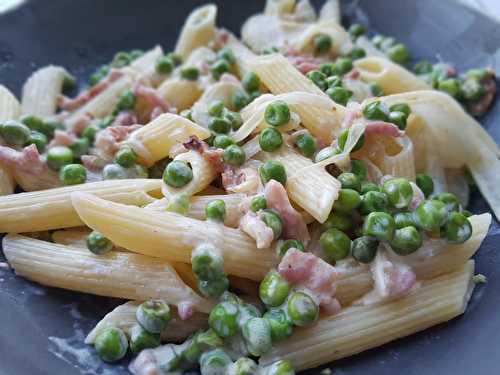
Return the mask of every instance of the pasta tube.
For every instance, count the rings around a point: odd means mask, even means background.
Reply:
[[[135,179],[133,180],[112,180],[64,187],[34,192],[16,194],[10,196],[0,197],[0,232],[12,232],[16,233],[40,231],[79,226],[83,225],[71,204],[70,193],[77,191],[82,191],[91,193],[106,199],[129,204],[142,205],[154,201],[147,192],[159,191],[161,184],[161,180],[147,179]]]
[[[3,247],[4,253],[11,267],[15,269],[17,274],[44,285],[93,294],[118,298],[133,299],[164,299],[176,305],[182,302],[191,303],[197,311],[209,312],[212,306],[211,302],[199,296],[182,281],[174,269],[167,261],[138,254],[112,251],[106,254],[96,255],[89,251],[43,241],[24,236],[8,234],[3,241]]]
[[[85,344],[93,344],[97,336],[105,329],[109,327],[116,327],[122,329],[129,337],[132,327],[137,323],[136,314],[136,310],[140,302],[130,301],[117,307],[109,313],[97,324],[87,336],[85,340]],[[181,320],[178,315],[176,309],[173,309],[171,319],[168,325],[161,333],[161,340],[164,342],[180,342],[186,339],[192,334],[199,330],[207,328],[207,315],[202,313],[196,313],[187,320]]]
[[[100,232],[116,244],[132,251],[177,262],[190,263],[192,249],[200,244],[211,243],[220,250],[224,258],[224,265],[226,273],[235,275],[258,281],[275,265],[277,260],[274,252],[267,249],[258,251],[255,241],[238,229],[226,227],[218,223],[207,221],[201,221],[169,212],[162,213],[131,206],[109,202],[89,194],[79,193],[73,193],[72,198],[73,204],[81,219],[90,227]]]
[[[191,107],[202,94],[202,91],[197,82],[187,80],[177,77],[172,78],[164,81],[157,90],[160,96],[170,105],[176,108],[178,112]]]
[[[472,279],[474,268],[474,262],[470,261],[465,265],[454,272],[426,282],[414,293],[396,301],[378,306],[369,306],[346,308],[336,315],[321,319],[314,327],[303,329],[296,329],[292,337],[284,342],[273,347],[270,351],[260,358],[260,364],[267,365],[281,359],[289,359],[297,371],[318,366],[325,363],[349,356],[425,329],[440,323],[445,322],[463,313],[467,305],[474,286]]]
[[[48,66],[38,70],[31,75],[23,86],[22,93],[22,113],[39,116],[50,116],[56,113],[57,105],[57,97],[61,94],[64,80],[68,73],[63,67]]]
[[[13,94],[4,86],[0,84],[0,121],[3,121],[12,119],[16,119],[20,116],[21,112],[21,107],[19,102]]]
[[[67,229],[63,230],[59,230],[52,233],[52,239],[55,243],[72,247],[86,249],[87,247],[86,243],[86,239],[90,232],[86,227],[79,227],[75,228]]]

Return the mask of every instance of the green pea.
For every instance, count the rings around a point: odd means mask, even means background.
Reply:
[[[335,65],[332,63],[322,63],[319,67],[319,71],[325,75],[327,77],[329,77],[333,75],[334,73]]]
[[[115,163],[125,168],[129,168],[133,166],[136,162],[137,161],[137,157],[133,150],[129,147],[123,147],[115,154],[114,161]]]
[[[401,112],[405,114],[406,118],[411,114],[411,109],[408,104],[404,103],[400,103],[389,106],[389,110],[392,112]]]
[[[197,286],[200,292],[205,296],[212,298],[217,298],[229,288],[229,281],[226,276],[222,276],[218,279],[212,280],[198,280]]]
[[[364,110],[363,108],[363,113],[364,117],[370,120],[375,120],[388,121],[388,117],[389,113],[387,108],[382,102],[378,101],[374,101],[365,106]]]
[[[341,231],[347,231],[352,227],[353,223],[351,216],[344,213],[332,211],[325,222],[322,224],[325,229],[335,228]]]
[[[355,23],[349,27],[349,34],[355,38],[356,38],[365,34],[366,30],[365,29],[361,24]]]
[[[68,147],[62,146],[56,146],[49,149],[47,153],[47,165],[52,169],[58,171],[64,166],[73,162],[73,152]]]
[[[272,345],[271,333],[271,329],[269,323],[264,319],[259,317],[255,317],[248,320],[244,325],[242,331],[243,336],[248,350],[251,355],[256,356],[260,356],[264,354],[270,350]]]
[[[331,37],[328,35],[321,33],[319,33],[313,37],[313,44],[315,53],[319,55],[327,53],[331,50],[333,42]]]
[[[200,351],[208,351],[215,348],[223,346],[224,344],[223,340],[216,334],[216,332],[209,328],[209,329],[203,332],[198,333],[193,339],[196,343]]]
[[[64,125],[59,122],[53,121],[44,121],[40,118],[36,116],[30,115],[25,115],[21,117],[20,121],[29,128],[33,131],[39,132],[43,134],[49,138],[53,137],[56,129],[60,129],[60,130],[64,129]]]
[[[86,170],[84,166],[80,164],[68,164],[61,168],[59,172],[59,179],[63,185],[70,185],[83,184],[86,180]]]
[[[350,189],[341,189],[338,196],[337,200],[334,202],[333,209],[337,211],[345,213],[349,213],[353,210],[357,208],[361,203],[361,197],[357,191]]]
[[[127,337],[121,329],[113,327],[108,327],[103,330],[96,338],[94,344],[97,353],[102,360],[106,362],[116,362],[123,358],[126,353],[128,348],[128,344]]]
[[[202,246],[204,245],[198,247],[193,251],[191,259],[192,270],[196,277],[203,280],[217,280],[224,276],[223,263],[223,259],[220,255],[216,254],[215,249],[209,246]]]
[[[110,66],[108,65],[103,65],[94,72],[89,78],[89,82],[90,86],[94,86],[95,85],[104,78],[108,74],[110,70]]]
[[[341,105],[346,106],[349,100],[352,96],[353,92],[344,88],[340,87],[331,87],[326,90],[326,94],[335,102]]]
[[[197,364],[200,358],[202,351],[198,342],[198,338],[202,333],[197,331],[191,339],[185,342],[185,347],[182,353],[182,360],[187,362],[190,364]],[[216,337],[221,340],[218,336]]]
[[[351,160],[351,173],[352,173],[357,176],[360,181],[362,181],[366,180],[367,176],[368,175],[367,170],[364,164],[365,163],[360,160],[355,159]]]
[[[292,365],[290,361],[286,360],[280,360],[276,362],[275,362],[267,368],[267,370],[266,375],[295,375],[295,372]]]
[[[349,255],[351,245],[351,241],[349,237],[343,232],[335,228],[331,228],[326,231],[321,235],[320,240],[320,244],[321,248],[326,255],[329,261],[337,261],[343,259]]]
[[[231,129],[231,123],[226,118],[222,117],[211,117],[209,121],[208,127],[213,133],[220,134],[228,134]]]
[[[217,80],[222,76],[222,74],[226,73],[230,71],[230,65],[227,61],[223,59],[219,59],[214,62],[210,67],[211,72],[214,79]]]
[[[374,83],[370,83],[369,86],[371,92],[373,96],[378,97],[385,95],[382,89],[378,84]]]
[[[115,118],[113,115],[109,115],[111,116],[107,116],[100,120],[98,124],[99,128],[104,129],[110,126],[113,122]]]
[[[239,312],[238,306],[232,303],[228,302],[221,302],[215,306],[212,310],[209,315],[208,321],[210,328],[214,330],[220,338],[227,338],[235,335],[238,329],[237,319]]]
[[[232,363],[231,359],[222,349],[216,349],[202,354],[200,360],[200,368],[201,374],[205,374],[210,375],[210,374],[219,375],[226,374],[228,368]]]
[[[210,202],[206,205],[205,210],[206,219],[218,221],[223,221],[226,213],[225,201],[218,199]]]
[[[234,141],[230,136],[223,134],[219,134],[214,138],[213,143],[213,147],[224,149],[236,143]]]
[[[233,64],[236,62],[236,58],[232,49],[228,47],[225,47],[218,51],[217,56],[220,59],[224,60],[228,63],[232,65]]]
[[[83,155],[84,155],[88,154],[89,148],[89,142],[87,138],[78,138],[74,140],[74,142],[69,146],[72,151],[75,158],[79,158]]]
[[[344,172],[337,177],[338,181],[340,182],[343,189],[354,189],[352,190],[360,191],[361,188],[361,184],[359,179],[354,173],[348,172]]]
[[[315,158],[315,162],[317,163],[339,154],[342,152],[339,148],[335,148],[329,146],[322,149],[316,154]]]
[[[403,64],[407,62],[409,58],[409,53],[406,47],[406,46],[401,43],[397,43],[388,49],[386,53],[389,58],[393,61],[399,64]]]
[[[424,230],[429,232],[436,231],[443,225],[446,220],[447,213],[445,204],[438,200],[428,200],[419,204],[414,213],[416,222],[420,228]]]
[[[382,43],[385,39],[385,37],[384,36],[380,34],[375,34],[377,35],[373,36],[371,41],[374,46],[379,49],[380,49]]]
[[[0,129],[0,133],[7,144],[17,146],[22,146],[27,143],[30,137],[30,130],[27,126],[20,122],[13,120],[7,120],[2,124]]]
[[[366,57],[367,54],[366,53],[365,49],[358,47],[356,47],[351,50],[350,56],[352,60],[357,60]]]
[[[389,113],[388,122],[395,124],[399,129],[403,131],[406,129],[407,123],[407,116],[402,112],[397,111],[393,111]]]
[[[262,150],[267,152],[271,152],[275,151],[281,147],[283,143],[283,138],[281,134],[278,130],[269,127],[265,129],[260,133],[259,138],[259,144]]]
[[[290,337],[293,329],[291,321],[288,318],[285,312],[281,309],[272,309],[265,313],[263,317],[268,323],[270,327],[271,333],[271,338],[273,342],[277,342],[282,341]]]
[[[86,243],[88,250],[95,254],[100,255],[112,250],[113,246],[112,242],[101,234],[101,233],[96,231],[92,231],[86,238]]]
[[[44,134],[37,131],[31,131],[30,134],[29,138],[26,144],[28,145],[35,144],[39,153],[43,153],[47,144],[48,140],[46,136]]]
[[[194,81],[198,80],[200,74],[199,70],[195,67],[185,67],[180,70],[180,72],[181,78],[192,81]]]
[[[382,191],[387,195],[388,201],[391,206],[399,209],[403,209],[407,207],[410,203],[413,197],[413,190],[411,185],[407,179],[403,178],[395,178],[385,181],[382,187]]]
[[[458,79],[452,78],[448,78],[439,81],[437,87],[438,90],[448,93],[451,96],[457,99],[460,93],[460,83]]]
[[[302,155],[306,157],[312,157],[316,151],[316,142],[314,138],[309,134],[307,133],[303,133],[305,134],[300,134],[295,138],[294,143],[297,148]]]
[[[242,84],[244,88],[247,92],[250,92],[258,90],[260,85],[260,80],[257,74],[253,72],[249,72],[244,75],[242,80]]]
[[[160,335],[156,333],[151,333],[147,331],[138,324],[137,324],[132,327],[130,334],[130,348],[132,353],[136,355],[143,350],[149,348],[155,348],[160,346]]]
[[[268,160],[262,164],[259,168],[259,173],[261,180],[264,185],[271,180],[275,180],[285,186],[287,178],[285,168],[282,163],[274,160]]]
[[[136,318],[139,324],[147,331],[153,333],[159,333],[166,328],[171,319],[171,312],[168,304],[161,300],[148,300],[139,305],[136,311]]]
[[[340,134],[337,141],[338,143],[338,147],[343,151],[345,147],[348,137],[349,133],[349,129],[344,129]],[[365,140],[365,138],[364,133],[359,139],[356,144],[350,152],[354,152],[359,150],[363,147]]]
[[[471,69],[467,71],[465,75],[467,79],[474,79],[478,81],[481,81],[488,77],[490,74],[487,69],[486,69],[480,68],[482,69]]]
[[[449,193],[442,193],[436,197],[437,199],[445,204],[446,211],[449,212],[456,211],[460,211],[460,203],[458,199],[455,194]]]
[[[124,110],[130,110],[134,108],[136,102],[136,98],[134,94],[130,91],[127,91],[122,94],[121,94],[115,107],[118,112]]]
[[[214,101],[210,102],[207,109],[210,116],[218,117],[222,116],[225,106],[223,101],[221,100],[212,100]]]
[[[283,226],[282,221],[279,215],[275,212],[271,210],[267,209],[260,211],[260,217],[265,224],[272,229],[272,230],[274,234],[274,239],[276,239],[280,237],[282,232],[282,228]]]
[[[171,58],[170,58],[166,56],[161,56],[156,62],[155,69],[157,73],[162,74],[170,74],[173,70],[175,66],[175,65]]]
[[[395,45],[396,45],[397,42],[395,38],[391,37],[384,37],[380,44],[380,49],[386,53],[387,53],[389,49]]]
[[[81,134],[83,138],[87,139],[89,143],[89,145],[92,145],[94,143],[97,132],[98,134],[99,129],[96,125],[90,124],[85,128]]]
[[[259,294],[260,298],[267,306],[274,307],[280,306],[286,299],[290,291],[290,286],[286,280],[280,276],[280,274],[275,271],[270,271],[265,277],[260,284],[259,290]]]
[[[121,68],[129,65],[131,61],[129,54],[126,52],[120,51],[114,55],[113,59],[111,63],[111,66],[115,68]]]
[[[471,224],[469,220],[463,213],[455,212],[450,212],[447,222],[445,226],[444,231],[447,242],[454,244],[460,244],[466,241],[471,237],[472,233],[472,228]]]
[[[376,255],[379,243],[377,239],[372,237],[366,236],[361,236],[352,241],[351,251],[353,258],[362,263],[371,263]]]
[[[234,144],[229,146],[224,150],[223,157],[223,159],[225,163],[233,166],[240,166],[244,164],[246,159],[245,151],[239,146]]]
[[[65,74],[63,80],[63,89],[64,91],[71,90],[76,87],[76,78],[72,75],[68,73],[69,74]]]
[[[260,309],[256,307],[256,306],[249,303],[246,303],[241,300],[239,302],[239,308],[240,314],[238,319],[238,323],[240,327],[241,328],[250,318],[257,317],[261,317],[262,315]]]
[[[126,170],[122,167],[116,164],[107,164],[103,169],[103,176],[104,180],[124,179],[128,178],[128,175]]]
[[[168,200],[167,208],[166,206],[166,211],[170,212],[174,212],[182,215],[186,215],[189,209],[189,196],[185,193],[180,193],[182,194],[177,194],[171,197],[172,198]]]
[[[362,195],[366,195],[368,192],[373,191],[379,192],[380,191],[378,186],[374,183],[367,181],[363,181],[361,184],[361,188],[360,192]]]
[[[377,190],[367,191],[362,197],[362,200],[360,210],[362,213],[366,215],[372,212],[383,211],[387,208],[388,204],[388,198],[386,194]]]
[[[421,75],[431,73],[433,69],[433,65],[427,61],[425,60],[421,60],[423,61],[419,61],[414,67],[414,71],[417,75]]]
[[[314,300],[307,294],[302,292],[294,292],[290,297],[288,301],[287,308],[288,315],[293,324],[297,326],[302,327],[308,326],[313,324],[317,321],[319,314],[319,310],[318,306]]]
[[[306,75],[313,83],[323,91],[324,91],[328,88],[326,81],[327,76],[320,71],[318,70],[313,70],[309,72]]]
[[[236,131],[240,128],[243,123],[242,117],[241,116],[238,112],[226,111],[224,115],[224,118],[230,122],[232,130]]]
[[[188,109],[184,109],[186,110],[182,110],[179,115],[191,121],[193,121],[192,114],[192,110]]]
[[[326,82],[328,86],[328,88],[338,87],[342,87],[342,83],[341,78],[337,75],[329,75],[331,76],[327,77]]]
[[[174,160],[168,164],[164,172],[163,177],[163,181],[168,185],[175,188],[181,188],[188,184],[193,178],[193,174],[192,170],[188,164],[182,161],[178,161]]]
[[[375,237],[381,241],[391,241],[393,237],[395,228],[395,223],[393,218],[391,215],[384,212],[372,212],[367,216],[363,225],[363,234],[367,236]]]
[[[291,117],[289,108],[287,103],[281,100],[275,100],[266,107],[265,114],[265,121],[269,124],[273,126],[280,126],[288,123]]]
[[[250,210],[255,213],[266,208],[267,208],[267,202],[265,197],[260,195],[253,198],[252,199],[250,205]]]
[[[289,249],[293,248],[303,252],[305,252],[305,248],[303,244],[299,241],[294,239],[288,239],[282,243],[279,249],[278,256],[283,257]]]
[[[395,221],[396,229],[401,229],[405,227],[412,226],[417,226],[416,222],[415,221],[413,213],[409,212],[398,212],[393,215]]]
[[[232,105],[235,109],[239,111],[240,110],[249,104],[251,99],[250,98],[248,94],[244,91],[240,89],[236,89],[231,96],[230,100]]]
[[[474,79],[466,79],[461,86],[461,94],[465,100],[475,102],[481,99],[485,95],[486,91],[484,87],[478,80]]]
[[[417,185],[423,193],[426,198],[430,196],[433,193],[434,189],[434,183],[431,177],[427,175],[423,174],[418,174],[416,177],[416,183]]]
[[[242,357],[237,360],[234,364],[230,373],[233,375],[253,375],[258,373],[258,366],[252,359],[244,357]]]
[[[336,60],[335,65],[336,74],[339,75],[343,75],[347,73],[353,69],[353,64],[351,59],[347,57],[341,57]]]
[[[395,229],[394,236],[390,243],[391,247],[396,254],[403,256],[408,255],[414,252],[419,249],[422,245],[423,240],[421,235],[419,231],[413,226],[409,226],[399,229]]]

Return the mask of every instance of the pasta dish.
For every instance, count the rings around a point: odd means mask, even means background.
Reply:
[[[500,150],[476,119],[487,111],[496,96],[495,72],[487,67],[458,72],[450,63],[421,61],[413,67],[407,47],[390,36],[369,35],[360,23],[342,27],[338,0],[327,0],[318,12],[305,0],[268,0],[262,13],[251,16],[241,27],[241,38],[216,25],[217,6],[208,3],[193,10],[185,21],[174,50],[165,52],[159,45],[147,51],[117,52],[112,61],[96,70],[76,95],[77,80],[63,67],[51,65],[37,70],[25,82],[20,100],[0,84],[0,232],[6,233],[2,245],[7,264],[17,275],[47,286],[126,300],[101,319],[85,339],[103,361],[115,363],[131,353],[130,372],[136,375],[178,374],[199,367],[202,375],[289,375],[367,350],[449,320],[464,312],[476,282],[486,282],[485,276],[475,273],[473,257],[492,223],[490,213],[474,214],[467,210],[470,189],[478,189],[496,217],[500,217]]]

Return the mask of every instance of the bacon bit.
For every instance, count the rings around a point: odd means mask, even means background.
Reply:
[[[240,220],[240,229],[246,233],[251,237],[256,240],[256,246],[260,249],[269,248],[274,239],[274,235],[273,230],[264,223],[260,216],[250,211],[248,211]]]
[[[93,155],[82,155],[81,158],[82,163],[88,170],[93,171],[98,171],[104,168],[104,166],[108,164],[110,162],[100,157]]]
[[[336,282],[338,274],[335,268],[320,258],[311,253],[306,253],[291,247],[278,265],[278,272],[283,277],[291,284],[298,289],[305,289],[316,301],[323,311],[330,315],[338,312],[341,306],[335,297],[336,289]]]
[[[216,50],[218,50],[224,47],[228,42],[230,37],[230,33],[225,29],[220,28],[222,29],[217,29],[215,33],[214,38],[210,44],[209,48]]]
[[[122,111],[118,113],[118,114],[115,118],[111,126],[129,126],[135,124],[137,124],[137,118],[134,114],[129,111]]]
[[[201,154],[205,159],[208,162],[219,172],[225,171],[225,166],[222,160],[223,150],[215,148],[209,147],[205,142],[200,140],[195,136],[191,136],[187,142],[183,143],[184,147],[189,150],[193,150]]]
[[[230,190],[236,186],[237,186],[245,182],[246,178],[245,173],[241,170],[237,170],[234,168],[227,166],[224,170],[222,174],[222,183],[225,190]]]
[[[113,69],[107,76],[98,83],[92,87],[85,91],[81,93],[76,97],[72,99],[66,97],[61,95],[57,97],[57,102],[60,109],[72,111],[82,106],[105,90],[109,85],[118,79],[123,76],[124,73],[119,70]]]
[[[497,89],[494,72],[492,70],[481,82],[485,89],[485,93],[481,99],[477,102],[473,103],[468,106],[469,112],[475,116],[481,116],[487,111],[491,104],[495,96]]]
[[[48,146],[50,148],[57,145],[64,146],[69,146],[73,144],[75,140],[75,136],[65,131],[61,130],[56,130],[54,134],[54,137]]]
[[[359,70],[355,69],[352,69],[351,71],[344,75],[342,79],[351,80],[357,80],[360,78],[360,74]]]
[[[72,131],[76,133],[76,134],[80,134],[89,124],[91,120],[92,122],[92,117],[88,114],[82,114],[74,123],[72,129]]]
[[[186,149],[191,150],[198,151],[196,152],[202,153],[207,149],[209,148],[208,144],[207,144],[203,141],[199,140],[199,138],[195,136],[190,136],[188,141],[183,143],[183,145]]]
[[[382,121],[372,121],[367,123],[365,131],[365,135],[378,135],[394,137],[400,137],[404,135],[404,132],[402,131],[394,124]]]
[[[193,315],[195,311],[194,306],[192,302],[185,301],[181,301],[177,306],[177,311],[179,316],[181,320],[185,320],[189,319]]]
[[[311,71],[319,69],[320,65],[321,65],[321,61],[310,55],[300,55],[299,52],[293,50],[289,50],[287,54],[287,58],[301,73],[306,74]]]
[[[148,103],[152,108],[159,107],[165,112],[169,112],[169,106],[166,101],[162,99],[154,88],[145,85],[139,82],[137,82],[134,86],[132,91],[138,99],[142,99]]]
[[[10,170],[13,174],[16,181],[27,191],[32,191],[53,188],[59,186],[60,182],[57,174],[49,169],[37,150],[36,146],[33,144],[24,148],[21,152],[5,146],[0,146],[0,165]]]
[[[309,242],[310,238],[307,226],[303,219],[302,215],[294,209],[290,202],[286,191],[282,184],[273,180],[271,180],[266,184],[264,193],[267,203],[267,207],[272,209],[278,212],[283,222],[283,239],[297,239],[305,245]]]
[[[95,143],[95,147],[101,151],[104,155],[111,156],[118,150],[120,146],[120,142],[124,141],[129,135],[131,133],[141,127],[141,125],[132,125],[130,126],[111,126],[98,133],[96,139]]]

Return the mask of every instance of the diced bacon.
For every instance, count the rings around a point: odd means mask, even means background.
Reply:
[[[141,351],[137,357],[131,362],[129,366],[129,370],[132,374],[137,375],[162,375],[165,373],[159,368],[158,363],[154,350],[150,349],[146,349]]]
[[[244,193],[249,195],[253,195],[257,193],[260,187],[260,180],[257,169],[250,165],[240,168],[236,168],[229,166],[225,166],[224,170],[222,174],[222,183],[224,188],[227,192],[236,193]]]
[[[65,131],[61,130],[56,130],[54,134],[54,138],[52,140],[49,144],[49,148],[57,145],[62,146],[69,146],[73,144],[75,140],[75,136]]]
[[[89,124],[92,119],[92,118],[89,114],[85,114],[83,115],[82,115],[78,118],[77,119],[72,126],[72,131],[76,133],[76,134],[80,134]]]
[[[225,168],[222,157],[223,153],[223,150],[215,148],[209,147],[208,144],[203,141],[199,140],[196,136],[191,136],[187,142],[183,143],[183,146],[188,150],[193,150],[199,153],[219,172],[225,171]]]
[[[313,297],[325,313],[330,314],[336,314],[340,309],[340,305],[335,297],[336,289],[336,282],[338,275],[335,268],[320,258],[311,253],[306,253],[291,247],[281,261],[278,267],[278,271],[294,288],[304,290]]]
[[[37,147],[33,144],[24,148],[21,152],[5,146],[0,146],[0,165],[10,170],[13,174],[15,179],[24,190],[31,191],[47,189],[59,186],[60,182],[57,173],[50,170],[38,152]]]
[[[382,121],[372,121],[367,123],[365,131],[365,135],[378,135],[394,137],[400,137],[404,135],[404,132],[402,131],[394,124]]]
[[[131,126],[111,126],[98,133],[96,139],[95,143],[95,147],[99,149],[104,155],[108,156],[112,156],[120,147],[120,143],[126,139],[129,135],[131,133],[141,127],[140,125],[133,125]]]
[[[274,234],[271,228],[266,225],[258,215],[250,211],[249,210],[240,220],[240,229],[247,233],[251,237],[256,240],[256,246],[260,249],[269,248],[274,239]]]
[[[183,145],[186,149],[191,150],[198,151],[196,152],[202,153],[207,149],[209,148],[208,144],[198,138],[198,137],[194,136],[190,136],[187,142],[184,142]]]
[[[128,126],[132,125],[137,124],[137,118],[134,114],[134,113],[127,111],[120,111],[113,121],[112,126]]]
[[[283,223],[283,238],[288,239],[297,239],[305,245],[309,242],[310,238],[307,226],[303,219],[302,215],[294,209],[290,202],[286,191],[282,184],[274,180],[271,180],[266,184],[264,193],[267,203],[267,207],[274,210],[279,213]]]
[[[216,30],[214,38],[211,43],[209,47],[215,50],[218,50],[222,48],[228,43],[230,36],[229,32],[225,29],[220,28]]]
[[[393,260],[389,260],[384,249],[380,247],[375,258],[370,267],[372,273],[372,277],[374,281],[374,289],[355,303],[365,305],[370,305],[395,299],[400,298],[410,293],[417,284],[416,280],[416,276],[412,269],[407,265],[399,261]]]
[[[181,320],[186,320],[190,318],[194,314],[195,310],[194,306],[192,302],[185,301],[181,301],[177,306],[177,311],[179,316]]]
[[[147,86],[139,82],[137,82],[134,86],[132,91],[139,101],[141,99],[149,104],[152,110],[153,108],[160,107],[164,112],[168,112],[169,106],[159,95],[155,89]]]
[[[308,55],[299,55],[296,51],[290,50],[288,53],[287,58],[301,73],[306,74],[311,71],[319,69],[321,62],[317,59],[312,56]]]
[[[98,83],[87,90],[81,93],[76,97],[72,99],[65,97],[61,95],[58,98],[58,105],[60,109],[72,111],[80,107],[102,92],[112,83],[121,77],[124,73],[119,70],[113,69],[107,76]]]
[[[82,155],[81,158],[82,163],[88,170],[93,171],[98,171],[104,168],[104,166],[108,164],[110,162],[109,161],[97,156],[93,155]]]
[[[352,69],[351,71],[346,74],[342,77],[342,80],[357,80],[360,78],[360,74],[359,70],[356,69]]]

